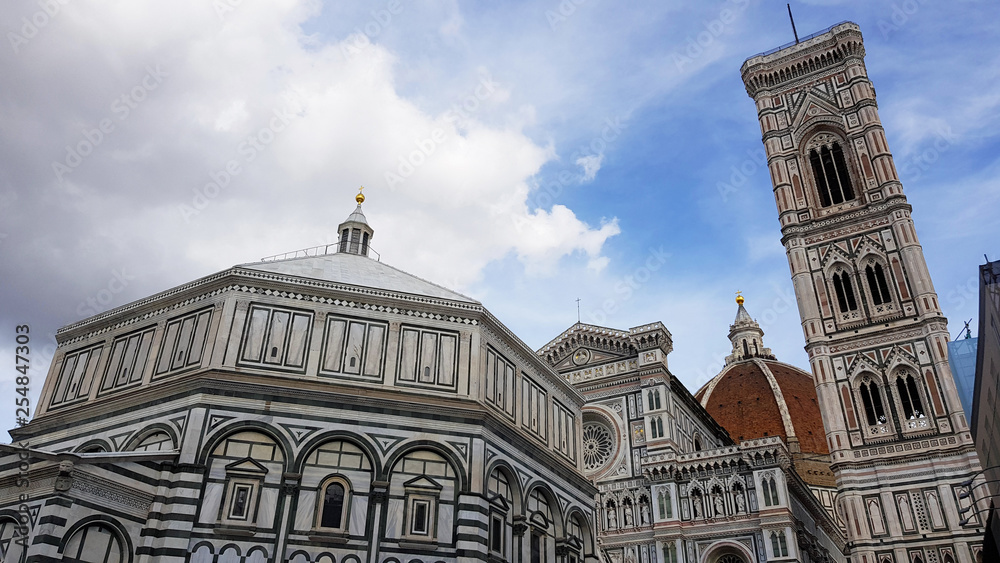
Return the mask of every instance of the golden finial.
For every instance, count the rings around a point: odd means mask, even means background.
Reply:
[[[745,300],[744,299],[742,295],[742,291],[737,291],[736,294],[736,303],[741,306],[742,306]]]
[[[359,189],[359,193],[357,195],[355,199],[359,205],[363,203],[365,201],[365,197],[362,192],[364,188],[362,185]]]

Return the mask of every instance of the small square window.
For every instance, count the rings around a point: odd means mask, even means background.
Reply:
[[[253,485],[247,484],[242,484],[236,483],[233,488],[233,493],[228,518],[232,520],[247,520],[249,516],[250,506],[250,502],[253,490]]]

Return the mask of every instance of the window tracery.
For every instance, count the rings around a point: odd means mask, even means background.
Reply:
[[[812,170],[821,208],[840,204],[856,199],[843,149],[839,141],[835,136],[828,134],[816,135],[809,145],[808,157]]]
[[[589,471],[595,471],[605,466],[610,459],[614,451],[614,439],[609,429],[603,424],[596,422],[586,422],[583,427],[583,448],[584,470]]]

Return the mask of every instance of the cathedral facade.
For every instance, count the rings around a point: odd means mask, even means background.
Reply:
[[[621,331],[578,323],[541,349],[539,354],[583,393],[587,401],[583,413],[583,443],[584,469],[599,488],[596,505],[601,548],[608,563],[674,563],[687,562],[742,563],[771,561],[842,562],[845,542],[832,514],[833,491],[823,479],[825,497],[800,475],[802,462],[794,431],[790,437],[736,424],[748,433],[736,440],[668,369],[668,355],[672,350],[672,336],[660,322]],[[743,356],[742,338],[746,314],[741,297],[732,343],[739,360],[753,366],[758,356]],[[815,426],[820,416],[814,402],[793,415],[802,428]],[[736,390],[738,383],[727,380],[722,385]],[[764,410],[759,403],[747,405],[755,412]],[[775,403],[770,387],[765,397]],[[756,345],[762,347],[761,330]],[[832,508],[823,507],[823,497]]]

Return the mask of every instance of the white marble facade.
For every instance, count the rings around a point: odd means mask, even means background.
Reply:
[[[795,471],[788,448],[778,436],[735,443],[667,367],[673,337],[660,322],[621,330],[578,323],[544,346],[538,353],[583,393],[587,400],[583,413],[584,472],[598,485],[596,526],[606,562],[640,563],[804,561],[821,563],[842,560],[846,543],[836,523]]]
[[[25,449],[6,448],[0,480],[0,547],[5,561],[16,560],[25,547],[17,525],[20,505],[27,516],[27,561],[201,562],[385,563],[495,561],[597,562],[593,517],[594,485],[583,476],[580,448],[583,397],[474,300],[409,275],[366,256],[366,242],[329,253],[238,266],[66,327],[58,333],[59,347],[41,395],[41,410],[30,424],[13,432]],[[18,455],[28,459],[29,486],[18,487]],[[359,207],[346,224],[347,229],[364,220]]]

